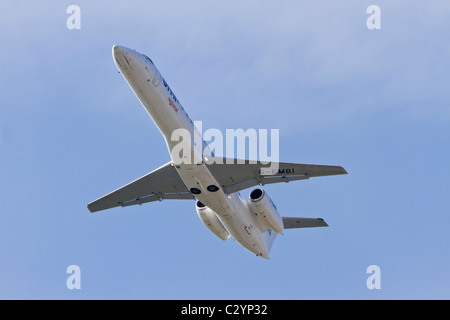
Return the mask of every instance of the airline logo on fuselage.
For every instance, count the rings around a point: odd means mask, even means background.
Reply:
[[[169,103],[169,104],[174,110],[177,114],[179,109],[175,104],[176,101],[179,105],[179,102],[167,83],[163,77],[163,82],[164,86],[167,90],[169,94],[170,95],[168,99]]]
[[[170,97],[168,98],[169,104],[172,108],[173,108],[175,112],[178,112],[178,109],[171,98]]]
[[[164,86],[168,91],[170,96],[173,98],[173,101],[179,103],[179,102],[173,92],[168,85],[164,78],[163,77],[163,82]]]

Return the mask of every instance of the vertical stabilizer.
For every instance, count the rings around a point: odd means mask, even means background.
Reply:
[[[277,236],[277,232],[271,229],[269,229],[263,233],[263,238],[267,253],[270,253],[270,251]]]

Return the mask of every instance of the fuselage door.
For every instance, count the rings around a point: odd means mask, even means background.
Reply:
[[[160,85],[161,80],[161,76],[157,70],[156,69],[156,73],[154,79],[153,77],[153,81],[152,81],[154,86],[157,87],[158,87],[159,83]]]

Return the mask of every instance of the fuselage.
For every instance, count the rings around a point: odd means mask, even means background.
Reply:
[[[207,147],[199,132],[179,101],[150,58],[131,49],[115,45],[113,49],[114,61],[128,83],[159,129],[164,138],[174,166],[186,186],[196,198],[215,212],[222,223],[230,234],[237,242],[250,251],[261,257],[268,258],[268,244],[264,239],[265,233],[258,228],[257,222],[239,193],[226,194],[209,170],[204,160],[203,152]],[[189,150],[183,149],[184,152],[178,152],[182,141],[188,142]],[[184,137],[189,137],[189,141],[180,138],[179,132],[185,133]]]

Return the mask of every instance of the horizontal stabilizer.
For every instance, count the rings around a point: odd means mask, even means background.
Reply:
[[[310,218],[288,217],[282,217],[283,222],[284,226],[284,229],[299,228],[324,227],[326,227],[329,225],[321,218]]]

